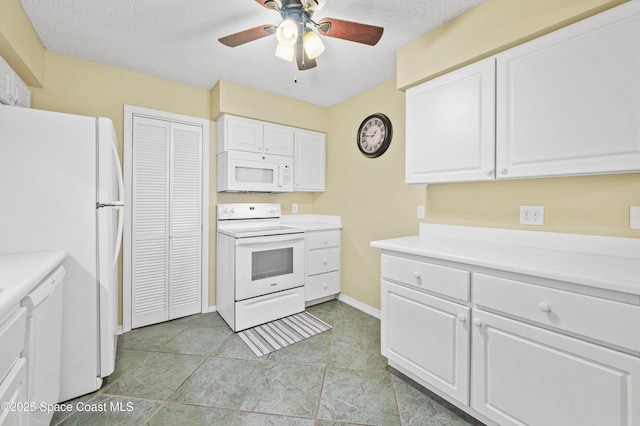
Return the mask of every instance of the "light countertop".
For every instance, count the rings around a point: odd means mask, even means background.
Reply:
[[[284,215],[280,217],[281,224],[294,227],[308,231],[336,230],[342,228],[340,216],[322,215],[300,215],[294,214],[292,215]]]
[[[385,250],[450,261],[470,265],[495,269],[563,281],[636,295],[640,295],[640,239],[498,229],[439,225],[421,225],[420,235],[371,242],[371,246]]]
[[[0,255],[0,297],[0,318],[4,317],[13,307],[17,306],[24,297],[30,292],[60,264],[67,255],[66,251],[44,251],[38,252]]]

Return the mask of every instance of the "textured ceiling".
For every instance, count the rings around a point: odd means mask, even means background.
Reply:
[[[233,48],[222,45],[218,38],[263,24],[277,24],[282,20],[277,12],[266,9],[253,0],[20,0],[44,46],[48,50],[209,90],[221,79],[324,106],[330,106],[395,77],[396,73],[396,53],[399,48],[432,30],[478,4],[483,0],[329,0],[325,7],[314,14],[314,20],[330,17],[385,27],[383,37],[375,47],[323,36],[326,50],[317,60],[317,68],[299,72],[294,64],[277,59],[273,54],[277,43],[274,37],[268,37]]]

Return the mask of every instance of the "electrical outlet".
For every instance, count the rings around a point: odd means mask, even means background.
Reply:
[[[640,206],[631,206],[630,209],[630,229],[640,229]]]
[[[419,205],[417,206],[416,217],[419,219],[424,219],[425,217],[425,206]]]
[[[519,224],[543,226],[544,222],[544,206],[520,206],[520,217]]]
[[[299,207],[297,203],[293,203],[292,206],[292,213],[298,213],[298,207]]]

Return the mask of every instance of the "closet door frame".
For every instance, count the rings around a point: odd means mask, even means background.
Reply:
[[[202,127],[202,183],[201,216],[202,220],[201,241],[201,313],[209,312],[208,298],[209,292],[208,278],[209,272],[209,161],[210,121],[205,119],[128,105],[124,105],[124,153],[125,205],[132,206],[133,198],[132,184],[133,168],[133,116],[143,117],[198,126]],[[132,208],[125,208],[125,221],[123,245],[122,303],[122,332],[129,332],[132,328],[132,288],[131,275],[132,267],[131,262],[132,226]]]

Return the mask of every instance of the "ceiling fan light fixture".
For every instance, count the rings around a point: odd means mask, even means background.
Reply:
[[[310,59],[314,59],[324,52],[325,48],[324,44],[320,38],[315,32],[308,28],[307,28],[303,36],[303,41],[304,49],[306,54]]]
[[[294,60],[295,49],[294,45],[289,45],[278,43],[275,52],[275,56],[286,61],[291,62]]]
[[[298,23],[292,19],[288,18],[281,22],[277,28],[276,33],[276,37],[279,43],[279,44],[291,46],[295,45],[299,34]]]

